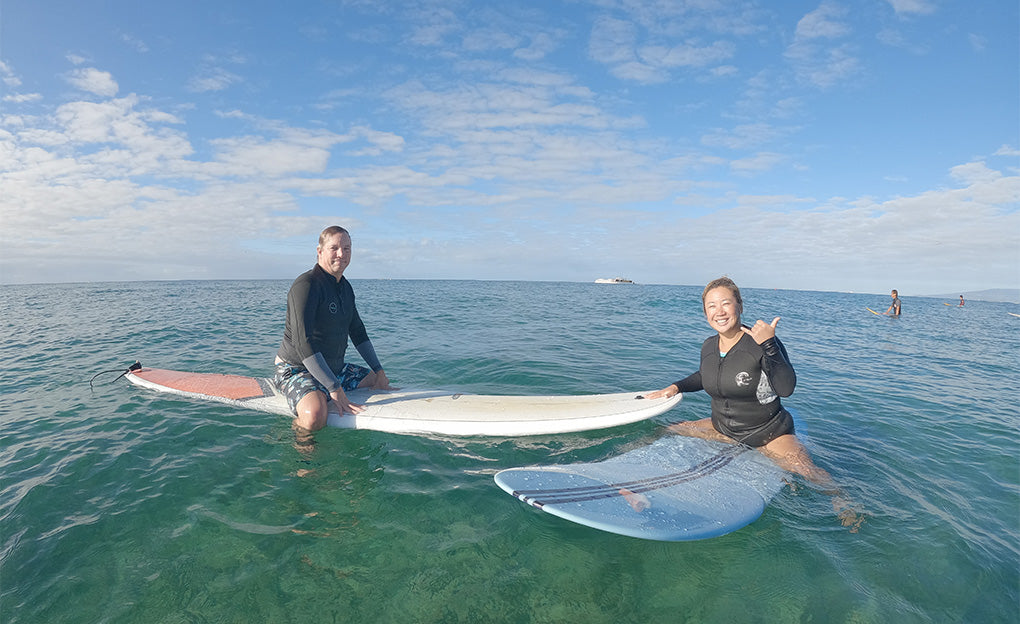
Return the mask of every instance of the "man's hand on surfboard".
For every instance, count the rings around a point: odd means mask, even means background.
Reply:
[[[374,389],[392,391],[398,390],[400,389],[392,386],[384,370],[380,370],[376,372],[376,376],[374,382],[371,386]]]
[[[364,411],[364,406],[360,404],[352,403],[343,391],[339,389],[329,394],[331,398],[337,405],[341,415],[344,413],[358,414]]]

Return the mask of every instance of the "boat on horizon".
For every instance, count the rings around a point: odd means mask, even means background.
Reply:
[[[631,284],[635,283],[631,280],[620,277],[613,278],[599,278],[595,280],[595,284]]]

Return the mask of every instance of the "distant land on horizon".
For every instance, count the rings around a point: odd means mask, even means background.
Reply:
[[[923,295],[924,297],[935,298],[945,298],[958,301],[961,293],[967,302],[971,300],[978,301],[1015,303],[1020,303],[1020,289],[1001,289],[990,289],[978,291],[963,292],[952,294],[930,295]]]
[[[985,290],[956,292],[948,294],[918,295],[905,292],[900,295],[905,298],[922,298],[945,299],[951,302],[958,302],[959,295],[963,294],[967,301],[982,301],[1020,304],[1020,288],[995,288]],[[243,281],[282,281],[291,282],[293,278],[260,278],[255,280],[243,278],[215,278],[199,279],[191,278],[183,279],[168,278],[162,279],[114,280],[24,283],[0,281],[0,287],[46,285],[95,284],[161,282],[209,282],[222,281],[226,282]],[[416,278],[396,278],[408,281],[517,281],[515,280],[454,279]],[[888,297],[888,293],[873,293],[858,291],[840,291],[816,291],[820,292],[840,292]],[[701,289],[701,285],[689,284],[645,284],[652,286],[680,286]],[[395,278],[363,277],[352,277],[353,280],[368,280],[393,281]],[[783,290],[802,291],[802,289],[758,288],[764,290]],[[573,282],[568,281],[564,283],[592,283],[590,282]],[[631,285],[640,285],[640,282],[630,282]],[[745,289],[755,289],[755,287],[748,287]],[[815,292],[808,290],[804,292]]]

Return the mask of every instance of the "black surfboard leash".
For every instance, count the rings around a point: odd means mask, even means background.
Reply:
[[[102,375],[113,373],[120,373],[120,375],[109,383],[113,383],[123,377],[130,372],[139,370],[143,367],[137,359],[132,365],[125,369],[114,369],[102,371],[94,375],[89,381],[90,389],[94,390],[94,383],[95,379]]]

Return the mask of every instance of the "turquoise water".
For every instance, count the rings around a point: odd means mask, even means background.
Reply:
[[[491,480],[496,470],[517,465],[597,460],[652,441],[669,422],[707,415],[707,398],[694,394],[657,419],[609,430],[527,438],[431,438],[331,429],[316,434],[314,445],[297,444],[287,418],[154,394],[104,375],[92,392],[87,381],[94,373],[131,364],[198,371],[267,375],[281,334],[287,281],[130,283],[0,287],[2,423],[0,458],[0,620],[14,623],[109,622],[1020,622],[1020,441],[1018,437],[1020,322],[1017,305],[974,301],[959,310],[934,299],[904,298],[904,319],[873,317],[864,306],[886,309],[887,296],[747,289],[745,320],[782,316],[779,330],[799,374],[798,390],[789,401],[809,427],[815,460],[834,475],[867,514],[857,533],[840,526],[825,495],[803,485],[783,491],[757,522],[728,536],[699,542],[659,543],[602,533],[541,513],[504,494]],[[657,389],[696,368],[700,343],[710,332],[699,311],[700,287],[545,283],[354,280],[360,310],[388,373],[397,385],[507,394],[569,394]]]

